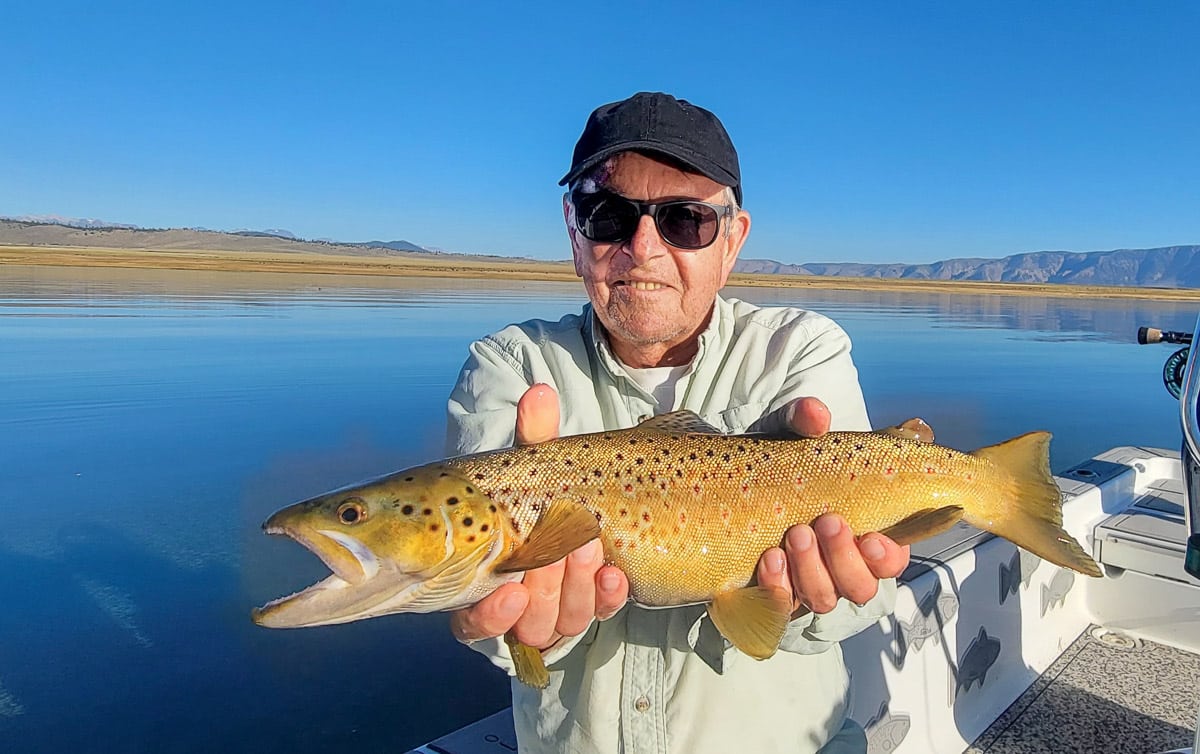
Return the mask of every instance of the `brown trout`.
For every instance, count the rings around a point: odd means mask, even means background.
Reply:
[[[262,626],[283,628],[342,623],[391,613],[447,610],[469,606],[525,571],[552,563],[593,538],[601,538],[606,561],[627,573],[633,602],[656,607],[705,603],[717,629],[738,649],[761,660],[775,653],[790,617],[790,597],[752,584],[759,555],[780,543],[786,528],[832,511],[843,516],[856,533],[880,531],[905,544],[945,531],[960,520],[1005,538],[1046,560],[1097,577],[1100,568],[1062,528],[1061,498],[1048,466],[1049,433],[1035,432],[966,454],[934,444],[910,432],[832,432],[815,439],[722,434],[689,411],[651,418],[635,428],[560,438],[539,444],[453,458],[405,470],[292,505],[270,516],[263,529],[295,539],[322,559],[334,574],[314,586],[256,609],[252,618]],[[543,688],[547,678],[540,654],[509,639],[520,679]]]

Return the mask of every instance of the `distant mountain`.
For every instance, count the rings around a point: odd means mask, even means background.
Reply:
[[[826,263],[784,264],[773,260],[753,259],[740,260],[733,271],[757,274],[779,274],[1005,282],[1184,288],[1200,287],[1200,245],[1185,245],[1160,248],[1081,252],[1045,251],[1012,255],[1000,259],[960,258],[919,265],[899,264]]]
[[[139,226],[128,224],[116,223],[95,219],[72,218],[53,215],[40,215],[36,216],[25,215],[16,217],[0,216],[0,220],[10,220],[18,222],[54,224],[70,227],[81,228],[116,228],[133,229]]]
[[[293,240],[302,240],[290,231],[282,229],[267,229],[260,231],[240,229],[231,232],[237,235],[254,236],[262,236],[282,238]]]
[[[363,246],[381,248],[387,248],[399,251],[433,252],[435,251],[404,240],[397,240],[395,241],[373,241],[357,244]]]

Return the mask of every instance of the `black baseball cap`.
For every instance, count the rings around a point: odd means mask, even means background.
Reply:
[[[592,112],[575,147],[571,169],[558,183],[565,185],[614,154],[630,150],[664,155],[720,184],[733,188],[738,204],[742,204],[740,169],[736,151],[725,129],[717,117],[710,111],[664,93],[639,92],[625,100],[604,105]]]

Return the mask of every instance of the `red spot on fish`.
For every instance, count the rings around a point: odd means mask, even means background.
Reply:
[[[701,491],[701,489],[700,485],[696,484],[692,487],[694,493],[698,495]]]
[[[570,485],[564,483],[561,488],[562,492],[568,492],[570,488]]]
[[[649,512],[644,512],[643,511],[642,516],[643,521],[648,522],[652,519]]]
[[[624,491],[627,493],[631,493],[633,492],[633,488],[632,484],[628,484],[624,485]]]
[[[926,473],[929,474],[934,474],[935,470],[931,467],[926,467]]]
[[[619,549],[623,548],[624,544],[623,540],[617,538],[614,542],[614,546]]]
[[[849,480],[853,482],[856,478],[856,474],[852,472],[849,475]]]

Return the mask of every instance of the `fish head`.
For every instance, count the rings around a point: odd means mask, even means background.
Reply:
[[[506,515],[491,499],[457,471],[439,463],[398,472],[367,483],[334,491],[284,508],[271,516],[262,526],[266,533],[291,537],[319,557],[332,572],[328,578],[295,594],[274,601],[252,612],[254,621],[263,626],[284,628],[341,623],[396,612],[430,612],[472,604],[509,578],[492,577],[487,566],[499,556],[512,531]]]

